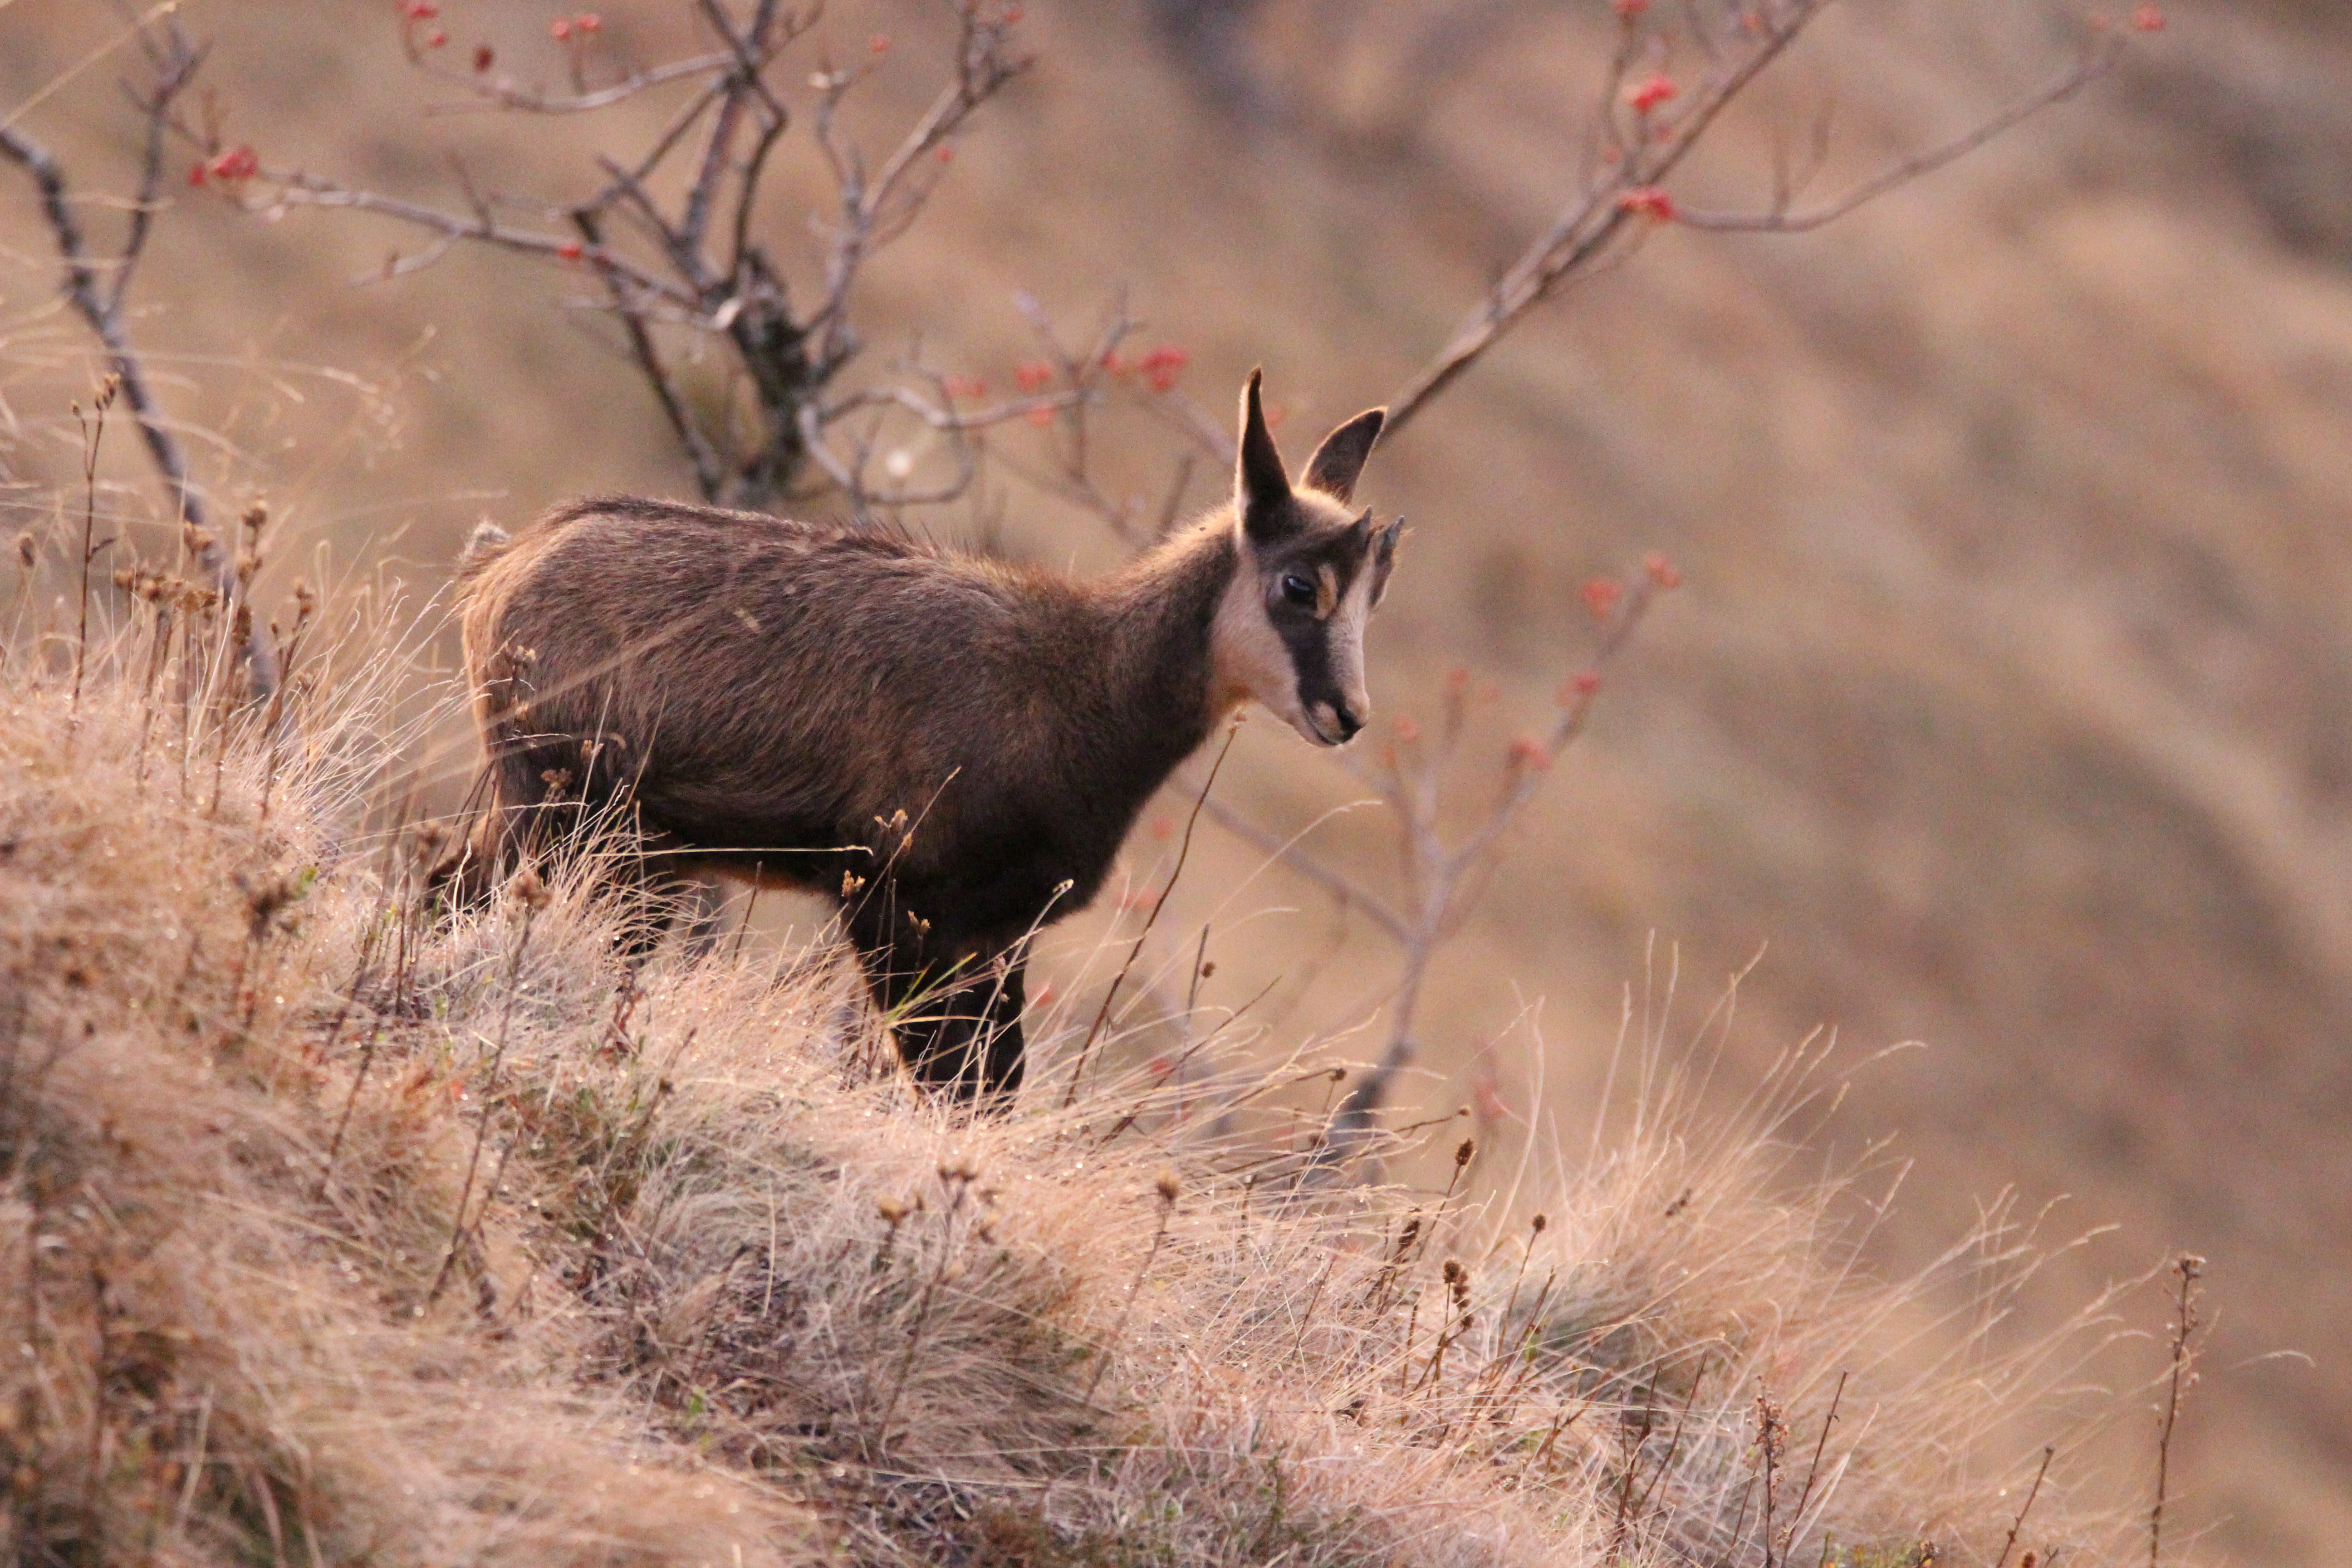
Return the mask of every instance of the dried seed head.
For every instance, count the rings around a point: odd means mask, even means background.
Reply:
[[[534,912],[545,907],[551,896],[545,883],[536,870],[527,867],[515,877],[511,889],[527,909]]]
[[[850,897],[865,885],[865,879],[845,870],[842,884],[842,897],[845,899]]]
[[[1171,1206],[1177,1202],[1181,1193],[1181,1184],[1178,1177],[1172,1170],[1163,1169],[1158,1174],[1155,1181],[1155,1188],[1163,1202]]]
[[[307,891],[308,881],[280,878],[258,883],[248,882],[240,876],[246,892],[252,940],[257,942],[264,937],[278,913]]]
[[[1450,1287],[1461,1279],[1463,1270],[1459,1261],[1448,1258],[1444,1263],[1442,1272],[1444,1280]]]
[[[189,557],[201,559],[217,543],[217,535],[211,531],[194,524],[183,522],[181,542]]]
[[[907,1204],[892,1198],[883,1197],[877,1200],[877,1211],[884,1221],[894,1229],[903,1222],[910,1211]]]
[[[1547,1216],[1539,1213],[1534,1215],[1531,1222],[1531,1229],[1534,1234],[1539,1235],[1546,1229],[1548,1222]]]
[[[1475,1139],[1465,1138],[1455,1152],[1454,1163],[1457,1170],[1468,1163],[1475,1152]]]
[[[268,521],[268,510],[266,501],[257,499],[243,512],[240,521],[245,530],[251,535],[257,537]]]
[[[19,532],[16,540],[16,551],[22,569],[28,571],[35,565],[37,556],[37,543],[34,533],[28,529]]]

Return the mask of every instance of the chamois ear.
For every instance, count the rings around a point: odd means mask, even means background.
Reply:
[[[1364,412],[1329,432],[1308,462],[1305,480],[1307,486],[1324,490],[1344,503],[1351,500],[1354,484],[1385,423],[1385,408],[1375,408]]]
[[[1242,398],[1242,422],[1236,486],[1236,506],[1245,532],[1254,540],[1265,542],[1280,537],[1294,526],[1291,505],[1292,492],[1288,476],[1265,423],[1261,402],[1262,370],[1252,370]]]
[[[1401,515],[1377,534],[1373,556],[1374,575],[1371,595],[1371,604],[1376,607],[1383,598],[1394,563],[1397,549],[1406,531],[1404,519]]]

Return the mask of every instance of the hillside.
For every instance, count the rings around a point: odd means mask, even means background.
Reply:
[[[2338,1279],[2351,1239],[2343,1040],[2352,1001],[2352,880],[2342,522],[2352,498],[2352,236],[2341,147],[2352,42],[2336,6],[2183,5],[2116,79],[1948,170],[1812,237],[1656,235],[1630,264],[1555,302],[1375,458],[1365,493],[1420,531],[1371,638],[1382,712],[1431,716],[1456,660],[1497,683],[1469,744],[1497,758],[1591,646],[1579,584],[1665,551],[1686,584],[1655,611],[1430,986],[1423,1064],[1403,1111],[1493,1104],[1498,1152],[1533,1126],[1585,1126],[1607,1074],[1622,997],[1679,949],[1688,1039],[1725,974],[1752,959],[1720,1081],[1736,1102],[1771,1058],[1826,1018],[1851,1057],[1925,1040],[1861,1076],[1818,1136],[1843,1152],[1890,1136],[1916,1167],[1869,1256],[1898,1274],[1934,1255],[2011,1186],[2028,1213],[2067,1193],[2058,1228],[2121,1227],[2053,1278],[2065,1302],[2187,1246],[2209,1256],[2221,1322],[2179,1455],[2189,1512],[2234,1557],[2318,1564],[2352,1527],[2352,1386]],[[1152,336],[1190,349],[1184,388],[1213,412],[1255,362],[1308,425],[1387,396],[1562,197],[1606,30],[1575,9],[1267,3],[1240,57],[1285,113],[1237,126],[1167,58],[1141,6],[1032,6],[1039,64],[965,141],[932,212],[869,279],[877,355],[919,330],[934,361],[1002,381],[1034,351],[1014,294],[1083,324],[1123,285]],[[268,489],[282,521],[273,585],[332,545],[340,574],[390,572],[431,593],[478,513],[512,521],[583,489],[688,488],[646,404],[552,270],[463,253],[398,284],[366,286],[394,233],[298,211],[273,224],[184,195],[168,213],[140,325],[223,493]],[[311,167],[446,197],[451,146],[488,182],[562,186],[591,177],[577,153],[497,118],[427,116],[382,5],[191,6],[236,135]],[[2054,9],[1887,3],[1837,12],[1684,192],[1692,205],[1728,205],[1765,176],[1764,135],[1835,103],[1828,189],[1974,120],[2044,75],[2071,36]],[[1288,977],[1259,1016],[1281,1041],[1369,1055],[1357,1026],[1393,981],[1393,952],[1274,873],[1222,911],[1259,857],[1214,838],[1187,871],[1168,929],[1226,931],[1208,1001],[1229,1008]],[[23,525],[51,528],[79,446],[60,406],[90,381],[20,186],[5,186],[6,473]],[[1235,751],[1236,799],[1288,827],[1360,792],[1260,725]],[[0,16],[0,93],[21,103],[95,46],[88,17],[24,0]],[[129,132],[99,74],[39,107],[42,131],[118,189]],[[874,113],[902,111],[926,91],[924,13],[881,4],[828,23],[844,54],[888,30],[906,69],[877,74]],[[1020,495],[994,528],[1010,550],[1097,566],[1119,553],[1098,526]],[[1319,830],[1325,858],[1383,874],[1389,837],[1362,812]],[[467,766],[459,729],[410,758],[452,800]],[[1478,22],[1466,51],[1429,56],[1420,22],[1458,12]],[[1120,481],[1157,494],[1170,447],[1139,436]],[[811,176],[792,164],[762,221],[789,237]],[[1075,987],[1103,928],[1094,923],[1046,956]],[[153,491],[118,450],[119,506],[152,518]],[[667,8],[611,7],[650,51]],[[542,25],[499,35],[519,58]]]
[[[1997,1215],[1917,1279],[1874,1281],[1853,1258],[1886,1173],[1790,1182],[1798,1135],[1832,1084],[1801,1058],[1723,1117],[1675,1095],[1675,1058],[1633,1047],[1650,1094],[1582,1160],[1551,1148],[1514,1167],[1460,1141],[1444,1190],[1360,1184],[1377,1166],[1333,1168],[1272,1093],[1329,1070],[1300,1053],[1188,1086],[1107,1074],[1057,1114],[1051,1073],[1021,1115],[969,1121],[924,1102],[895,1070],[844,966],[752,949],[634,969],[614,962],[612,906],[527,875],[478,918],[437,919],[414,876],[433,838],[351,831],[401,754],[365,737],[391,666],[331,606],[359,673],[298,710],[308,745],[290,749],[266,721],[175,701],[186,644],[142,693],[155,628],[100,646],[81,688],[14,647],[0,724],[1,1240],[17,1264],[5,1294],[6,1551],[18,1563],[1342,1564],[1987,1561],[2021,1530],[2013,1490],[2100,1409],[2059,1387],[2116,1329],[2105,1301],[2023,1354],[1988,1338],[2040,1257],[2029,1226]],[[2076,1563],[2122,1562],[2142,1526],[2073,1511],[2053,1486],[2021,1538]],[[1086,1019],[1064,1008],[1032,1031],[1062,1061]]]

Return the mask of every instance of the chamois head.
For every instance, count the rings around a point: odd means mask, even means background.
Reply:
[[[1294,489],[1265,420],[1260,397],[1260,373],[1253,371],[1243,395],[1234,521],[1237,570],[1218,611],[1212,638],[1219,687],[1233,698],[1257,700],[1315,743],[1337,747],[1353,738],[1371,716],[1363,671],[1362,637],[1370,613],[1384,593],[1403,525],[1401,519],[1376,529],[1369,507],[1359,513],[1349,505],[1360,469],[1382,427],[1386,411],[1371,409],[1336,427],[1314,451],[1300,486]]]

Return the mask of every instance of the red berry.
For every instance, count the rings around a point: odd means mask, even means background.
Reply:
[[[556,254],[564,260],[570,261],[581,259],[584,252],[583,244],[577,240],[568,240],[561,243],[555,247]]]
[[[1658,72],[1631,85],[1625,89],[1625,100],[1637,112],[1647,113],[1676,97],[1679,91],[1676,84],[1667,76]]]
[[[581,13],[574,19],[574,26],[581,34],[591,35],[597,33],[601,30],[602,21],[601,16],[596,13]]]
[[[877,56],[887,53],[891,46],[891,38],[887,35],[877,34],[871,38],[869,46],[870,51]]]
[[[1598,674],[1591,671],[1582,671],[1572,677],[1563,687],[1559,694],[1559,700],[1563,706],[1570,705],[1574,700],[1591,697],[1599,691],[1601,682]]]
[[[2157,5],[2150,3],[2139,5],[2131,16],[2130,24],[2135,30],[2150,33],[2164,30],[2168,19],[2163,10]]]
[[[1189,362],[1189,352],[1177,345],[1162,344],[1153,348],[1141,360],[1139,366],[1151,390],[1161,394],[1172,390],[1182,370]]]
[[[1612,578],[1594,578],[1584,584],[1581,595],[1589,610],[1597,617],[1605,617],[1613,610],[1622,593],[1622,585]]]
[[[572,23],[569,18],[558,17],[550,24],[550,32],[551,37],[558,41],[567,40],[572,35]]]
[[[478,72],[487,72],[495,61],[495,52],[490,45],[484,43],[478,46],[473,54],[473,68]]]
[[[439,5],[433,0],[404,0],[401,8],[403,17],[409,20],[427,20],[436,18],[440,13]]]
[[[1679,586],[1682,579],[1679,570],[1662,553],[1654,552],[1646,557],[1644,563],[1645,570],[1652,582],[1660,589],[1670,590]]]
[[[1646,216],[1661,222],[1671,222],[1677,216],[1677,210],[1671,196],[1662,189],[1654,185],[1625,190],[1617,197],[1617,207],[1623,212]]]
[[[250,177],[257,172],[257,157],[249,146],[240,145],[218,154],[208,166],[208,172],[212,178],[226,181],[240,181]]]
[[[1645,13],[1649,7],[1649,0],[1614,0],[1614,7],[1618,16],[1628,21],[1637,18]]]
[[[1044,362],[1026,362],[1015,367],[1014,374],[1017,384],[1024,392],[1035,392],[1050,383],[1055,377],[1055,372],[1052,365]]]
[[[447,35],[444,29],[436,27],[425,35],[424,40],[426,47],[433,48],[443,47],[447,42]]]

